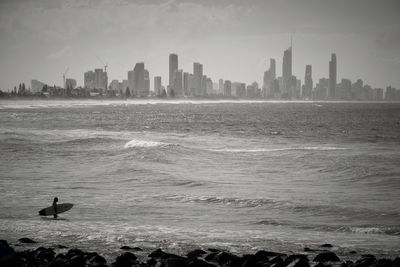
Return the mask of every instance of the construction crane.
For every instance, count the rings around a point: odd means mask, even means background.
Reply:
[[[64,90],[66,87],[66,74],[68,73],[69,69],[69,68],[68,66],[63,74],[63,80]]]
[[[106,72],[107,71],[108,63],[105,64],[98,56],[96,56],[99,61],[103,64],[104,68],[104,72]]]

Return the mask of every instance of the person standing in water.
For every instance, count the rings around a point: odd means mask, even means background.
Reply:
[[[54,211],[54,218],[56,219],[58,216],[57,207],[58,197],[55,197],[53,201],[53,204],[52,204]]]

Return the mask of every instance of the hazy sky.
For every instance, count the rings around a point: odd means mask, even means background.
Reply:
[[[193,72],[193,61],[203,63],[204,73],[215,81],[220,78],[249,83],[255,81],[261,83],[264,71],[269,67],[269,57],[277,59],[277,74],[281,76],[283,50],[289,46],[291,33],[293,36],[293,74],[304,80],[305,64],[312,64],[314,82],[323,77],[328,77],[328,63],[331,52],[336,52],[338,63],[338,81],[344,77],[354,80],[360,78],[374,87],[385,87],[390,84],[400,89],[400,0],[221,0],[28,0],[0,0],[0,89],[6,90],[21,82],[29,83],[32,78],[51,84],[62,85],[62,73],[69,67],[68,77],[77,79],[78,85],[83,85],[83,72],[102,66],[97,57],[108,63],[109,81],[127,79],[127,71],[132,69],[137,61],[144,61],[153,82],[153,77],[161,75],[165,86],[168,79],[168,53],[178,53],[180,69]]]

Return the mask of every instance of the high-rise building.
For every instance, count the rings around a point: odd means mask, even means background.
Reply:
[[[276,63],[275,59],[271,58],[270,61],[270,68],[266,71],[264,72],[263,85],[263,96],[266,97],[272,97],[273,95],[271,88],[272,82],[272,81],[276,79]]]
[[[197,96],[203,96],[202,91],[203,70],[203,65],[199,63],[195,62],[193,65],[193,84],[196,97]]]
[[[178,55],[176,54],[170,54],[169,57],[169,88],[170,90],[174,89],[175,72],[178,70]]]
[[[219,79],[219,92],[218,93],[223,95],[224,93],[224,80],[223,79]]]
[[[183,95],[183,71],[181,70],[176,70],[174,74],[173,88],[170,90],[174,90],[174,94],[175,96],[179,96]]]
[[[291,98],[290,91],[291,84],[288,83],[292,76],[292,43],[291,46],[287,49],[284,52],[282,67],[282,87],[281,92],[282,90],[282,96],[285,98]]]
[[[157,96],[160,96],[161,95],[161,91],[162,81],[161,76],[157,76],[155,77],[154,78],[154,91]]]
[[[47,85],[46,84],[37,80],[33,79],[32,81],[31,79],[31,89],[33,93],[38,93],[42,92],[43,87]]]
[[[183,75],[183,93],[185,96],[189,96],[190,94],[190,74],[188,72],[184,72]]]
[[[305,74],[304,85],[304,89],[302,92],[302,98],[305,99],[311,99],[312,97],[313,80],[312,79],[312,66],[310,65],[306,65]]]
[[[146,89],[145,74],[144,64],[143,62],[139,62],[138,64],[137,62],[134,68],[134,95],[140,97],[146,97],[150,94],[149,93]]]
[[[130,94],[131,95],[136,95],[135,90],[135,83],[134,81],[135,77],[134,79],[135,74],[134,70],[130,70],[132,71],[128,71],[128,86]],[[126,92],[126,88],[123,88],[123,93],[125,94]]]
[[[144,78],[145,90],[141,96],[146,97],[148,97],[150,93],[150,79],[149,72],[146,68],[144,71]]]
[[[336,97],[335,92],[336,94],[337,75],[337,65],[336,54],[334,53],[331,54],[331,59],[329,63],[329,98],[334,98]]]
[[[103,69],[99,68],[101,69],[96,69],[93,71],[89,71],[84,73],[84,87],[90,89],[97,89],[106,90],[108,86],[108,81],[107,72],[103,71]]]
[[[232,85],[231,81],[227,80],[225,80],[224,85],[224,96],[228,96],[229,98],[232,94],[231,93],[231,89]]]

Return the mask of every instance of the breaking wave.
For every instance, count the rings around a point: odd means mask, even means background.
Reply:
[[[163,147],[172,145],[173,144],[164,143],[156,141],[154,141],[138,140],[134,139],[126,143],[124,146],[125,150],[127,148],[138,148],[157,147]]]

